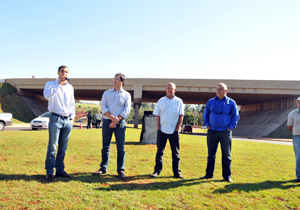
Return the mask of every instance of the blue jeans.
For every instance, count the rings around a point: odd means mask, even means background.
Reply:
[[[49,118],[49,124],[48,128],[49,134],[49,140],[47,154],[45,164],[45,169],[47,170],[47,174],[53,174],[54,172],[54,166],[56,169],[56,174],[60,174],[64,172],[65,165],[64,164],[64,160],[68,143],[70,134],[72,129],[72,122],[68,119],[70,118],[64,119],[61,118],[61,117],[51,114]],[[55,157],[56,149],[57,150],[56,159]],[[58,151],[57,148],[57,144],[58,146]]]
[[[300,135],[295,135],[293,139],[293,146],[295,154],[296,160],[296,175],[297,179],[300,179]]]
[[[121,122],[115,126],[117,127],[112,129],[108,127],[112,121],[108,119],[103,119],[102,130],[102,142],[103,146],[102,151],[102,161],[100,165],[101,169],[105,172],[106,172],[109,164],[109,157],[110,147],[112,136],[113,132],[114,133],[116,141],[117,149],[117,172],[124,171],[125,169],[125,151],[124,147],[125,143],[125,132],[126,128],[125,124],[125,120],[119,121]]]
[[[207,161],[206,176],[212,178],[214,172],[216,155],[218,147],[218,143],[220,142],[222,154],[222,175],[224,179],[230,178],[231,176],[231,157],[232,137],[232,131],[216,131],[209,129],[207,135],[208,156]]]

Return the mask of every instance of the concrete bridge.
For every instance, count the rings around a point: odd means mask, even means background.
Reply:
[[[135,111],[135,117],[142,102],[148,102],[155,103],[161,97],[165,95],[165,87],[168,82],[174,82],[177,87],[176,95],[184,100],[184,104],[205,104],[208,99],[215,96],[216,87],[218,83],[223,82],[228,85],[228,96],[234,99],[241,108],[241,120],[236,130],[236,134],[243,134],[243,132],[239,131],[238,127],[243,127],[242,115],[246,116],[250,114],[252,117],[257,114],[264,116],[262,113],[274,113],[271,115],[282,115],[281,119],[275,118],[271,120],[279,122],[270,129],[265,129],[265,132],[259,132],[264,135],[278,125],[278,123],[282,124],[286,119],[286,114],[292,109],[296,107],[295,100],[300,94],[300,81],[282,81],[260,80],[228,80],[206,79],[166,79],[144,78],[127,78],[125,84],[124,88],[131,93]],[[71,78],[70,83],[74,86],[76,100],[93,100],[100,101],[104,91],[113,87],[113,82],[111,78]],[[55,78],[45,78],[43,79],[8,79],[4,80],[19,90],[20,95],[38,99],[44,100],[42,94],[45,83],[50,80],[55,80]],[[137,117],[135,119],[135,127],[137,127]]]

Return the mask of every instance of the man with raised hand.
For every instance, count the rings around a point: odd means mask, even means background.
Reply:
[[[45,168],[47,173],[46,178],[47,181],[54,181],[54,168],[56,168],[56,177],[72,178],[65,171],[64,160],[66,152],[71,131],[73,126],[73,122],[75,115],[75,107],[74,90],[72,86],[68,81],[69,68],[66,66],[60,66],[58,69],[58,79],[54,81],[50,81],[45,84],[43,95],[48,101],[48,109],[50,113],[48,130],[49,134],[49,140],[47,154],[45,164]],[[58,151],[55,158],[56,149]]]

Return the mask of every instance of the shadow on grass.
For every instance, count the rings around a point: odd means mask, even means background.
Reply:
[[[181,187],[196,185],[201,183],[199,179],[175,179],[174,177],[174,181],[159,181],[157,180],[162,180],[166,178],[170,178],[171,177],[150,178],[149,175],[139,175],[141,176],[137,176],[127,177],[122,183],[112,184],[111,185],[98,188],[95,188],[95,190],[108,191],[121,191],[125,190],[130,191],[134,191],[143,190],[141,191],[150,190],[166,190]],[[131,181],[129,180],[134,181],[140,179],[142,179],[138,182],[129,182]]]
[[[222,194],[229,193],[235,191],[239,191],[239,192],[243,191],[244,192],[249,192],[265,190],[272,189],[287,189],[291,188],[300,187],[300,184],[296,182],[294,181],[296,180],[292,180],[288,181],[267,181],[256,183],[239,183],[227,185],[224,188],[215,190],[213,193],[217,193]]]
[[[150,174],[144,175],[128,176],[123,180],[116,175],[104,174],[106,175],[91,175],[91,173],[75,173],[73,174],[69,174],[73,177],[71,179],[63,178],[55,178],[55,182],[49,182],[45,180],[45,175],[21,175],[23,174],[18,175],[12,174],[14,175],[8,175],[0,174],[0,184],[2,180],[3,181],[18,181],[22,180],[27,181],[35,181],[46,184],[56,183],[60,182],[64,182],[77,181],[85,183],[99,183],[103,185],[103,187],[95,188],[95,190],[113,191],[124,190],[163,190],[185,186],[189,186],[199,184],[202,182],[198,179],[174,179],[174,181],[158,181],[161,180],[172,178],[167,176],[166,177],[162,176],[158,178],[152,178],[148,175]]]

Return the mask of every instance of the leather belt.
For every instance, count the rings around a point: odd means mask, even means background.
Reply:
[[[69,116],[64,116],[57,114],[53,112],[51,113],[56,116],[61,118],[62,119],[67,119],[68,117]]]

